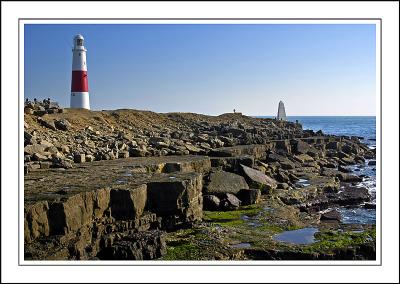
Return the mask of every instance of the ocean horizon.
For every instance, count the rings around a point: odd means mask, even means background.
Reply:
[[[287,116],[288,121],[296,122],[296,119],[303,127],[303,129],[310,129],[314,131],[322,130],[326,134],[339,135],[356,136],[363,137],[365,141],[363,141],[369,145],[375,145],[376,133],[376,116]],[[260,118],[275,118],[275,116],[253,116]]]

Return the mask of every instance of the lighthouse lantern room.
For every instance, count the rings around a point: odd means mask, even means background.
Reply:
[[[74,46],[72,50],[73,54],[72,72],[71,89],[71,95],[70,108],[79,108],[90,109],[89,99],[88,82],[87,71],[86,54],[86,50],[84,46],[84,39],[82,35],[79,34],[74,37]]]

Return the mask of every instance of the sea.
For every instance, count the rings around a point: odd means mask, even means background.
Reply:
[[[302,124],[303,129],[310,129],[315,131],[322,130],[323,133],[327,134],[353,136],[363,137],[362,142],[368,145],[371,149],[376,148],[376,116],[287,116],[288,120],[293,122],[297,121]],[[343,207],[337,208],[342,213],[343,223],[352,224],[375,224],[376,220],[376,209],[367,209],[361,206],[362,207],[350,208]],[[369,160],[366,160],[365,164],[353,166],[351,168],[356,175],[365,175],[362,182],[360,182],[357,186],[367,187],[372,197],[372,202],[376,203],[376,165],[368,165]],[[265,117],[272,118],[267,116],[262,116]]]

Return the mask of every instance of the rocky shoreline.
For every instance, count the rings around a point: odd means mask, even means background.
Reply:
[[[151,260],[221,260],[361,259],[368,260],[375,259],[375,225],[343,224],[336,207],[374,207],[369,191],[358,183],[365,178],[350,171],[350,165],[374,163],[376,150],[367,148],[360,137],[334,136],[302,129],[301,124],[245,116],[239,113],[210,116],[188,113],[171,113],[163,114],[134,110],[94,111],[63,109],[54,104],[26,103],[24,119],[24,244],[25,260]],[[279,242],[278,235],[287,232],[302,234],[312,227],[311,243]]]

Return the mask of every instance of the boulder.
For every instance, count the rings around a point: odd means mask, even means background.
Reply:
[[[352,170],[341,165],[339,165],[338,168],[339,171],[344,173],[348,173],[352,172]]]
[[[367,209],[376,209],[376,204],[371,202],[367,202],[365,203],[364,203],[363,207]]]
[[[25,115],[26,114],[30,114],[30,115],[34,114],[34,110],[31,108],[25,107],[24,110]]]
[[[208,178],[209,182],[205,187],[205,193],[209,194],[220,195],[227,193],[231,193],[234,194],[238,193],[242,189],[248,189],[249,187],[245,180],[242,176],[232,173],[221,171],[217,171],[210,174]]]
[[[290,179],[288,175],[284,172],[280,170],[280,172],[279,170],[275,176],[276,180],[277,181],[281,183],[290,183]]]
[[[254,158],[253,156],[245,155],[241,155],[243,156],[231,157],[212,157],[210,158],[212,167],[218,167],[222,168],[222,170],[230,172],[239,173],[241,172],[241,168],[240,163],[249,167],[253,167],[254,165]]]
[[[32,161],[34,162],[28,162],[24,164],[27,166],[28,171],[36,169],[40,169],[40,163],[36,161]]]
[[[34,136],[28,132],[26,131],[24,131],[24,146],[26,146],[30,144],[33,144],[34,142]]]
[[[280,141],[276,141],[274,142],[275,150],[278,154],[290,154],[291,152],[291,146],[289,140],[282,140]]]
[[[350,155],[351,154],[358,154],[360,152],[360,148],[355,144],[347,144],[343,145],[341,150],[345,153]]]
[[[70,148],[66,145],[61,145],[61,147],[59,149],[61,152],[65,154],[70,152]]]
[[[41,161],[48,160],[48,159],[50,155],[46,155],[50,153],[44,152],[42,154],[40,153],[34,153],[32,156],[32,160],[37,161]]]
[[[371,151],[369,151],[364,154],[364,158],[367,159],[375,159],[376,155],[373,151],[369,150]]]
[[[196,221],[200,221],[202,217],[203,200],[202,195],[202,174],[190,172],[192,173],[159,174],[152,177],[151,181],[147,183],[147,207],[149,211],[155,213],[162,218],[162,226],[166,229],[172,229],[177,226],[187,224]]]
[[[261,171],[256,170],[243,165],[241,165],[244,174],[246,179],[252,187],[259,188],[263,192],[269,192],[274,189],[276,188],[277,184],[275,180],[261,172]]]
[[[39,116],[40,117],[45,115],[46,114],[48,113],[44,110],[34,110],[33,114],[36,116]]]
[[[190,154],[197,154],[201,152],[203,150],[199,148],[190,144],[185,144],[186,149],[188,150]]]
[[[342,218],[341,213],[339,211],[335,210],[330,210],[326,212],[321,214],[320,219],[321,220],[325,221],[329,221],[340,222]]]
[[[357,163],[354,159],[354,157],[343,157],[341,160],[344,164],[349,165],[355,165]]]
[[[326,176],[333,177],[338,176],[342,173],[335,169],[322,167],[324,168],[321,169],[321,175]]]
[[[52,167],[55,168],[65,168],[65,169],[69,168],[73,168],[72,162],[70,160],[59,158],[61,157],[52,157]]]
[[[313,152],[313,147],[311,146],[307,143],[299,139],[297,139],[292,141],[292,149],[294,153],[299,154],[306,154],[309,152]]]
[[[333,176],[313,176],[315,177],[310,177],[309,182],[311,185],[316,187],[326,193],[330,193],[334,194],[338,192],[340,188],[340,183],[338,178]]]
[[[127,151],[121,151],[119,152],[118,153],[118,158],[128,158],[129,156],[129,152]]]
[[[321,173],[323,176],[334,177],[338,177],[340,181],[345,182],[360,182],[362,181],[362,177],[359,177],[359,176],[346,173],[344,173],[335,169],[327,168],[323,168]]]
[[[220,209],[228,211],[229,210],[235,210],[239,208],[241,204],[241,202],[235,195],[228,193],[227,192],[221,200],[220,205]]]
[[[66,119],[59,119],[61,120],[56,120],[55,119],[54,124],[56,128],[64,131],[68,131],[70,129],[71,125]]]
[[[45,161],[41,161],[40,164],[40,168],[43,169],[49,169],[51,167],[52,163],[50,162]]]
[[[276,153],[270,153],[267,158],[267,161],[270,162],[282,162],[287,161],[287,157],[284,156]]]
[[[203,195],[203,209],[206,210],[214,211],[219,209],[220,204],[220,200],[217,196],[213,195]]]
[[[85,161],[88,162],[93,162],[95,159],[96,158],[92,155],[85,155]]]
[[[293,158],[297,161],[301,163],[309,162],[313,162],[315,160],[312,157],[307,154],[298,154],[300,155],[295,155]]]
[[[284,161],[280,162],[280,166],[281,168],[286,170],[293,169],[296,167],[294,163],[288,159],[287,159]]]
[[[149,142],[149,144],[156,146],[157,148],[168,147],[170,146],[171,142],[168,138],[162,137],[150,137]]]
[[[328,142],[326,145],[326,149],[333,150],[341,150],[341,143],[337,141],[330,141],[332,142]]]
[[[77,163],[84,163],[86,161],[85,156],[85,154],[80,154],[78,153],[74,155],[74,162]]]
[[[367,188],[364,187],[346,186],[338,195],[333,197],[338,199],[337,204],[344,206],[349,205],[357,205],[361,204],[365,202],[369,202],[371,198]]]
[[[35,153],[43,153],[45,151],[46,147],[45,145],[35,144],[31,145],[28,145],[24,147],[24,154],[33,155]]]
[[[282,183],[278,183],[277,185],[277,189],[282,189],[286,190],[289,189],[289,185],[287,183],[283,182]]]
[[[360,182],[362,181],[362,177],[355,175],[345,173],[341,173],[341,171],[337,176],[341,182]]]
[[[38,117],[38,122],[43,126],[55,131],[56,129],[57,131],[57,129],[53,120],[45,119],[44,119],[40,117]]]
[[[238,192],[237,196],[240,200],[242,205],[249,205],[258,203],[261,197],[261,191],[258,189],[243,189]]]
[[[338,192],[326,191],[319,195],[314,198],[307,200],[307,202],[298,205],[300,211],[309,212],[314,212],[323,210],[336,205],[345,206],[353,206],[363,204],[366,202],[370,202],[371,195],[368,192],[368,188],[362,187],[346,186]]]
[[[165,238],[162,232],[155,230],[150,231],[133,233],[123,237],[113,242],[106,243],[106,247],[99,253],[99,258],[105,260],[150,260],[159,258],[166,253],[166,245]]]
[[[143,148],[131,148],[129,149],[129,153],[131,157],[145,157],[148,152],[147,149],[142,147]]]

